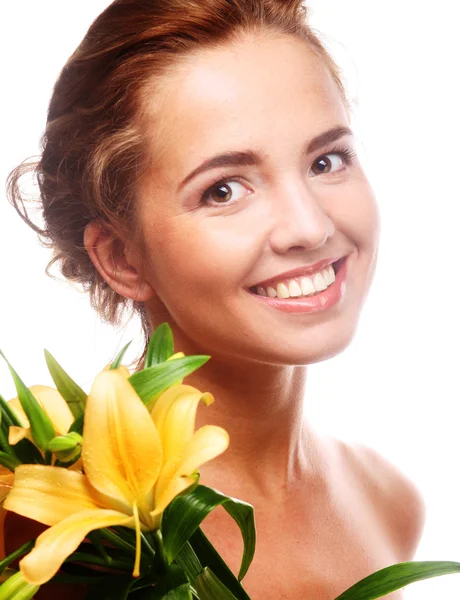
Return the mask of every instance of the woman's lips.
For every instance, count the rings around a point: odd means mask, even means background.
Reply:
[[[348,261],[348,257],[344,257],[332,265],[336,274],[335,281],[325,290],[310,296],[293,297],[286,299],[272,298],[261,296],[249,289],[249,293],[259,301],[267,305],[283,312],[300,313],[322,311],[339,304],[343,300],[346,290],[346,280]]]
[[[341,259],[337,258],[330,258],[324,259],[309,267],[301,267],[288,271],[270,279],[265,280],[252,286],[248,289],[255,290],[259,287],[276,287],[277,283],[299,278],[304,277],[310,277],[331,265],[337,264],[340,260],[347,257],[342,257]]]
[[[247,289],[252,293],[257,294],[257,287],[263,287],[266,291],[268,287],[272,287],[276,290],[277,283],[283,282],[287,282],[291,279],[299,279],[302,277],[312,277],[313,273],[310,273],[310,275],[303,273],[304,274],[288,277],[290,278],[284,277],[279,278],[276,280],[271,280],[272,283],[258,284]],[[315,271],[314,273],[320,272],[324,268],[331,264],[334,270],[335,274],[337,274],[338,270],[343,263],[347,257],[344,257],[334,262],[325,264],[327,263],[324,260],[325,266],[320,269]]]

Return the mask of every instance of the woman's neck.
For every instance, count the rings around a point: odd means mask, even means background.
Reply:
[[[200,469],[202,482],[237,496],[240,489],[271,497],[289,494],[301,483],[323,480],[325,473],[325,458],[319,437],[303,417],[303,410],[307,367],[274,365],[258,363],[230,363],[213,356],[211,360],[186,378],[186,383],[204,392],[211,392],[215,398],[215,403],[208,408],[201,406],[197,413],[196,428],[209,424],[221,426],[229,433],[230,445],[226,452]],[[174,333],[175,347],[187,355],[199,353],[181,343]]]

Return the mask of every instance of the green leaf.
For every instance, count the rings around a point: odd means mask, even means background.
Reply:
[[[5,431],[4,429],[0,427],[0,449],[7,454],[14,457],[16,456],[13,447],[9,444],[8,437],[8,430]]]
[[[3,353],[0,350],[0,353],[7,363],[15,384],[19,400],[27,416],[30,423],[30,427],[32,438],[37,447],[45,453],[49,442],[55,435],[53,424],[46,413],[30,391],[25,385],[8,361]]]
[[[421,562],[407,562],[401,563],[384,568],[361,580],[355,584],[334,600],[372,600],[382,597],[411,583],[434,577],[460,572],[460,563],[456,562],[440,561],[425,561]]]
[[[164,539],[166,556],[171,563],[177,554],[209,513],[217,507],[221,505],[236,522],[242,533],[244,544],[244,551],[238,579],[242,579],[246,573],[252,561],[255,550],[256,536],[253,507],[247,503],[227,496],[211,488],[199,484],[193,491],[188,494],[175,498],[163,515],[162,524],[162,531]]]
[[[163,576],[159,578],[156,584],[152,587],[145,588],[135,594],[136,600],[192,600],[192,596],[190,584],[186,575],[182,569],[175,565],[171,565]]]
[[[2,415],[2,428],[4,425],[9,428],[9,426],[14,425],[20,427],[24,427],[20,420],[8,404],[8,403],[0,394],[0,408]]]
[[[217,598],[220,600],[237,600],[235,596],[228,589],[214,574],[207,566],[197,578],[195,583],[199,596],[200,600],[216,600]]]
[[[132,340],[126,344],[116,356],[111,365],[109,369],[109,370],[113,370],[118,369],[121,365],[124,356],[128,348],[132,342]]]
[[[235,576],[217,551],[199,527],[195,532],[190,539],[190,543],[193,549],[202,565],[210,567],[215,575],[219,578],[234,595],[239,600],[250,600],[249,596],[241,584]]]
[[[112,559],[109,565],[105,559],[92,553],[78,552],[79,551],[73,553],[66,561],[73,561],[87,565],[96,565],[106,567],[108,567],[122,571],[132,572],[133,566],[133,561],[131,557],[127,557],[127,559]],[[132,577],[131,573],[130,577]]]
[[[40,587],[36,585],[32,585],[26,582],[23,577],[21,572],[19,571],[7,579],[4,583],[0,585],[0,600],[28,600],[32,599]]]
[[[172,331],[168,323],[165,322],[158,326],[154,331],[149,341],[144,364],[144,369],[165,361],[174,354],[174,344]]]
[[[203,568],[198,558],[189,542],[186,542],[182,547],[180,551],[176,556],[175,561],[186,573],[190,579],[190,580],[194,581],[198,575],[202,572]]]
[[[100,530],[94,530],[86,535],[90,541],[99,554],[107,563],[110,562],[110,559],[104,544],[103,541]]]
[[[69,429],[69,433],[73,432],[77,433],[81,435],[83,434],[84,420],[84,413],[82,413],[74,421]]]
[[[49,371],[58,391],[67,403],[74,417],[76,418],[84,412],[86,403],[87,395],[59,364],[49,352],[45,349],[44,351],[47,364]]]
[[[18,458],[22,464],[43,464],[45,463],[44,459],[42,455],[36,447],[30,440],[26,439],[21,439],[18,443],[14,445],[14,450],[15,454]]]
[[[98,535],[102,538],[106,540],[110,543],[110,550],[112,555],[116,551],[121,551],[121,554],[131,556],[133,556],[135,552],[135,543],[128,542],[128,541],[122,538],[114,531],[110,529],[106,528],[101,529],[97,530]],[[104,548],[104,552],[108,553],[107,552],[107,548]],[[96,533],[95,530],[92,534]],[[115,546],[115,549],[112,547]]]
[[[161,394],[178,380],[187,376],[199,368],[209,360],[210,356],[198,355],[196,356],[188,356],[161,363],[148,368],[133,374],[128,380],[134,388],[136,392],[142,400],[147,406],[150,411],[153,407],[155,401]]]
[[[0,464],[7,468],[8,469],[13,472],[17,466],[21,464],[21,463],[16,457],[4,452],[0,451]]]
[[[21,546],[16,550],[0,561],[0,575],[4,573],[5,569],[14,561],[26,554],[33,548],[35,544],[35,539],[26,543]]]

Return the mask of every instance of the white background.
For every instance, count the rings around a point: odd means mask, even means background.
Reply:
[[[319,29],[345,71],[351,95],[356,99],[354,128],[366,150],[367,172],[377,194],[382,218],[382,234],[378,268],[356,337],[348,349],[338,357],[309,367],[306,410],[317,427],[341,438],[371,445],[415,481],[425,498],[428,511],[424,534],[415,560],[460,560],[459,430],[459,288],[457,272],[460,170],[458,148],[460,129],[458,10],[455,0],[421,1],[311,0],[312,24]],[[138,339],[129,359],[142,347],[138,325],[134,320],[121,332],[100,324],[86,297],[66,283],[55,282],[43,274],[50,252],[40,247],[32,233],[7,203],[2,186],[11,167],[38,151],[38,140],[45,126],[46,110],[53,83],[64,63],[98,13],[108,5],[107,0],[68,2],[60,0],[25,0],[0,4],[1,108],[0,181],[0,346],[28,384],[50,383],[41,349],[48,348],[84,388],[126,340]],[[414,584],[405,590],[407,600],[440,598],[450,600],[460,598],[460,573]],[[0,367],[0,391],[7,399],[16,394],[3,363]]]

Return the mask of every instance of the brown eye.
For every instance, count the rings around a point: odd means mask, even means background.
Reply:
[[[230,200],[232,195],[232,191],[229,185],[225,184],[221,184],[216,187],[212,189],[209,195],[210,199],[218,203],[224,203]]]
[[[232,204],[245,195],[247,195],[248,190],[241,184],[233,180],[229,180],[226,182],[224,181],[216,184],[203,193],[200,203],[214,205],[223,205]],[[238,189],[235,190],[234,186],[240,187],[242,192],[238,197]]]
[[[315,175],[319,175],[334,172],[344,164],[344,161],[342,157],[339,153],[331,153],[320,157],[316,160],[311,169]]]

